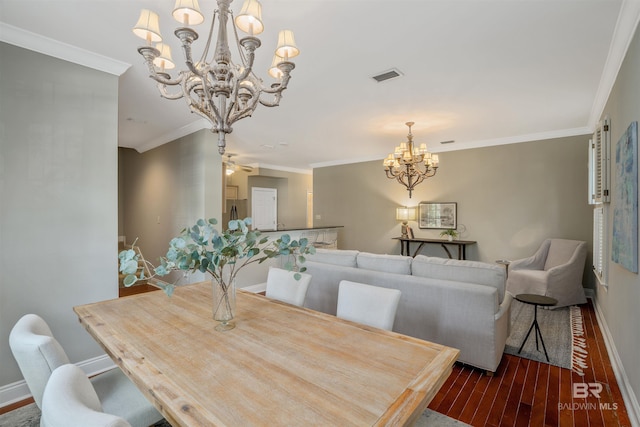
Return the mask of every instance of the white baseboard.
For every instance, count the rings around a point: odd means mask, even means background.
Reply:
[[[22,380],[17,382],[0,387],[0,408],[26,399],[32,396],[25,381]],[[83,369],[88,376],[92,376],[108,370],[114,368],[115,366],[114,362],[106,355],[102,355],[94,358],[85,360],[78,363],[76,365]]]
[[[632,426],[640,427],[640,406],[637,398],[631,386],[614,343],[609,329],[603,314],[597,300],[594,296],[595,292],[589,289],[586,295],[593,300],[596,316],[599,326],[604,338],[605,343],[616,379],[618,383],[627,411]]]

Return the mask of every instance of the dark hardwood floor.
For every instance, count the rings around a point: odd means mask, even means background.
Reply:
[[[488,377],[483,371],[456,363],[452,374],[428,407],[436,411],[474,426],[600,426],[607,427],[631,425],[617,382],[614,375],[601,331],[597,323],[595,311],[591,300],[581,308],[587,342],[588,358],[584,377],[569,370],[511,355],[505,354],[494,376]],[[602,390],[597,399],[591,392],[587,398],[573,398],[573,386],[579,382],[577,396],[587,391],[585,387],[589,387],[589,391],[597,392],[602,384]],[[589,382],[591,386],[581,386]]]

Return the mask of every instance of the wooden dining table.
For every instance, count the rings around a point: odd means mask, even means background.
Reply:
[[[216,323],[212,318],[212,293],[210,281],[177,288],[171,298],[160,292],[152,292],[74,307],[80,321],[107,353],[173,426],[285,426],[410,425],[418,419],[451,372],[459,351],[445,346],[339,319],[334,316],[294,306],[241,290],[237,292],[236,328],[223,332],[214,331]]]

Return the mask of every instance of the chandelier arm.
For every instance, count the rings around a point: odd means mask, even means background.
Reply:
[[[253,112],[256,108],[259,100],[259,95],[252,98],[250,103],[244,108],[234,113],[232,110],[229,115],[229,123],[231,124],[241,119],[251,116]]]
[[[222,119],[217,108],[210,98],[206,83],[206,78],[188,80],[185,75],[184,82],[182,86],[183,93],[185,94],[185,98],[191,111],[196,113],[209,120],[214,126],[222,121]],[[195,101],[190,95],[197,89],[201,90],[205,101],[204,105],[210,106],[213,113],[213,115],[207,110],[202,108],[199,102]]]
[[[181,84],[182,80],[183,80],[182,77],[178,77],[175,79],[168,79],[159,74],[155,73],[148,76],[157,82],[160,85],[176,86]]]
[[[200,72],[194,64],[193,62],[191,50],[191,44],[185,41],[182,45],[184,56],[185,54],[185,63],[187,66],[189,71],[195,75],[199,77],[203,78],[203,73]]]
[[[166,88],[166,85],[162,83],[157,83],[157,86],[161,96],[162,97],[166,99],[172,100],[176,100],[181,98],[185,96],[184,92],[181,91],[174,94],[169,93]]]
[[[388,168],[390,169],[385,169],[386,174],[389,179],[394,179],[399,175],[392,169],[394,168]]]
[[[246,65],[243,57],[242,61],[243,59],[243,65],[244,65],[242,74],[238,77],[238,81],[241,81],[245,79],[251,74],[255,76],[252,71],[252,69],[255,57],[255,53],[256,52],[253,51],[249,52],[249,65]]]
[[[278,94],[285,90],[287,88],[289,81],[291,77],[290,74],[287,73],[283,75],[281,83],[277,83],[273,85],[272,84],[272,88],[267,88],[265,87],[262,91],[262,92],[270,94]]]
[[[153,63],[153,58],[145,58],[145,63],[149,71],[149,77],[156,81],[156,82],[160,83],[164,85],[177,85],[181,83],[181,76],[173,80],[167,78],[162,75],[169,75],[166,73],[160,74],[156,69]]]
[[[265,100],[261,98],[259,100],[260,104],[267,107],[273,107],[278,106],[283,95],[279,92],[274,95],[274,100],[272,101]]]
[[[212,120],[215,128],[222,120],[222,116],[219,109],[216,106],[214,101],[211,97],[211,92],[208,85],[209,81],[207,77],[210,75],[209,67],[207,67],[203,70],[203,74],[200,78],[199,81],[201,85],[202,96],[204,100],[204,105],[209,106],[213,114],[207,113],[207,110],[203,110],[199,105],[197,106],[198,110],[202,111],[211,122]],[[198,84],[197,82],[192,82],[189,86],[185,85],[185,89],[187,93],[191,93]],[[187,97],[190,99],[192,97]]]
[[[408,179],[406,183],[404,179],[407,176],[403,173],[401,174],[396,176],[396,180],[403,185],[409,189],[410,183],[409,185]]]

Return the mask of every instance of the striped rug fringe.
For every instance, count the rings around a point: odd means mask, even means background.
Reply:
[[[584,337],[584,330],[583,319],[580,307],[576,306],[570,306],[570,321],[572,338],[571,355],[571,362],[572,370],[580,376],[584,376],[584,371],[587,367],[587,357],[588,353],[587,348],[587,343]]]

